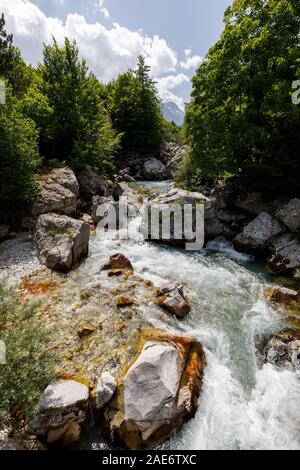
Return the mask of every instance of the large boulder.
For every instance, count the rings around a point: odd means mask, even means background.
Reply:
[[[68,272],[78,264],[80,260],[86,256],[88,252],[90,229],[89,225],[80,220],[76,220],[69,217],[50,213],[41,215],[38,220],[36,228],[36,233],[35,237],[38,257],[41,263],[51,269],[63,272]]]
[[[77,180],[73,171],[67,168],[60,168],[53,170],[49,173],[41,177],[40,182],[40,190],[39,195],[32,208],[32,215],[35,216],[51,212],[55,212],[61,214],[70,215],[76,212],[77,204],[77,199],[79,192],[79,186]]]
[[[196,214],[193,210],[191,223],[185,225],[183,232],[176,234],[175,225],[172,221],[178,216],[177,222],[181,223],[182,219],[182,211],[185,205],[195,209],[200,206],[204,206],[210,203],[210,200],[201,193],[191,192],[176,188],[173,188],[168,192],[149,200],[143,213],[143,218],[141,230],[145,239],[155,241],[160,241],[169,244],[181,246],[189,242],[193,242],[196,228],[198,233],[200,228],[204,233],[204,226],[200,227],[196,227]],[[170,222],[170,231],[167,238],[162,231],[164,227],[169,228]],[[158,227],[156,224],[155,216],[158,216]],[[174,210],[175,214],[171,215]],[[201,223],[205,222],[201,219]]]
[[[107,406],[104,411],[102,429],[105,435],[124,447],[131,449],[138,449],[159,444],[163,442],[173,433],[194,416],[198,406],[198,400],[202,384],[203,373],[205,365],[205,356],[201,344],[191,337],[178,337],[164,333],[155,332],[145,336],[139,353],[128,370],[118,388],[114,399]]]
[[[80,441],[81,433],[81,428],[87,416],[88,409],[89,389],[87,385],[74,380],[57,380],[49,385],[46,389],[42,397],[35,415],[30,424],[31,430],[41,439],[50,445],[70,446],[75,444]]]
[[[78,176],[78,180],[80,188],[81,197],[89,199],[93,196],[97,195],[104,196],[106,195],[108,187],[107,183],[101,179],[97,172],[90,169],[87,169]]]
[[[184,295],[183,286],[178,284],[173,285],[169,285],[160,290],[158,294],[157,304],[161,306],[161,307],[177,317],[177,318],[182,319],[190,312],[191,308],[187,300]]]
[[[243,232],[238,235],[234,240],[234,245],[238,250],[247,252],[264,251],[268,249],[275,239],[279,237],[283,234],[285,230],[278,221],[265,212],[262,212],[259,216],[248,225],[244,227]]]
[[[276,213],[276,217],[292,232],[296,232],[300,230],[300,199],[293,199],[286,205],[285,205],[279,209]]]
[[[99,206],[102,206],[102,212],[103,214],[108,210],[110,206],[114,206],[117,209],[118,204],[115,201],[112,196],[108,197],[98,196],[97,195],[92,197],[92,218],[95,225],[97,225],[103,218],[104,217],[100,216],[98,210]]]
[[[145,179],[148,180],[163,180],[168,178],[169,176],[168,172],[165,165],[159,160],[155,158],[151,158],[151,159],[145,161],[145,162],[143,166],[143,174]]]
[[[285,234],[274,242],[271,247],[271,254],[268,260],[268,264],[272,270],[272,271],[277,273],[289,271],[300,268],[300,243],[295,235],[289,234]]]

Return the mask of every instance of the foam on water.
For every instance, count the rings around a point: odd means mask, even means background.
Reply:
[[[113,233],[99,233],[91,242],[91,254],[81,269],[85,275],[93,278],[99,270],[99,265],[112,254],[121,252],[130,258],[137,272],[161,286],[171,281],[182,282],[192,307],[191,313],[182,321],[164,322],[149,306],[144,313],[157,328],[182,332],[196,336],[205,347],[207,358],[204,383],[197,415],[163,447],[173,449],[300,449],[300,380],[299,373],[289,370],[280,370],[259,361],[258,348],[262,341],[285,326],[279,313],[273,311],[264,298],[263,293],[266,282],[232,259],[232,255],[208,256],[206,251],[192,253],[144,242],[138,231],[141,219],[137,218],[130,223],[131,241],[117,241]]]

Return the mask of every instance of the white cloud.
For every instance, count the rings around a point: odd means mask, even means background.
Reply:
[[[142,31],[135,32],[116,23],[109,29],[98,22],[91,24],[87,23],[85,17],[77,14],[69,14],[65,22],[57,18],[48,17],[35,5],[28,0],[0,0],[0,10],[5,13],[7,24],[7,29],[14,34],[14,42],[21,50],[26,61],[35,65],[41,60],[43,43],[49,43],[53,34],[61,45],[65,36],[76,41],[81,53],[86,59],[92,71],[104,82],[108,81],[130,68],[135,68],[138,55],[143,54],[146,58],[147,63],[151,66],[153,77],[166,73],[174,72],[178,63],[176,53],[172,50],[164,39],[156,35],[152,37],[145,36]],[[103,5],[103,1],[99,1],[99,6]]]
[[[174,102],[184,111],[184,102],[182,98],[177,96],[173,92],[169,91],[172,90],[178,86],[185,82],[189,82],[190,80],[188,76],[182,73],[176,75],[171,75],[164,77],[156,79],[160,97],[163,102]]]
[[[192,69],[194,68],[195,69],[203,62],[203,58],[201,56],[197,55],[192,55],[192,50],[189,48],[184,51],[186,59],[185,61],[181,61],[180,64],[181,67],[186,70]]]
[[[109,19],[110,18],[110,14],[107,8],[105,7],[104,6],[104,0],[99,0],[99,4],[100,10],[103,15],[105,19]]]

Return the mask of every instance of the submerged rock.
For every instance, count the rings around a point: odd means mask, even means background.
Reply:
[[[177,284],[175,285],[168,285],[158,293],[158,297],[157,304],[178,318],[183,318],[190,312],[191,308],[184,295],[183,286]]]
[[[116,396],[105,408],[103,418],[103,431],[105,435],[126,448],[133,449],[138,449],[162,443],[174,432],[195,415],[198,405],[198,400],[202,384],[203,373],[205,365],[205,356],[201,344],[191,337],[178,337],[164,333],[153,332],[145,335],[140,352],[129,368],[118,387]]]
[[[266,212],[262,212],[259,216],[244,228],[242,233],[237,236],[234,240],[235,247],[239,250],[248,252],[263,251],[267,250],[274,240],[283,234],[285,230],[277,220],[273,218]]]
[[[114,377],[110,373],[106,371],[107,372],[103,372],[100,378],[97,383],[92,396],[92,400],[93,406],[96,410],[100,410],[110,401],[114,394],[117,388],[117,383]]]
[[[30,424],[32,431],[40,438],[50,445],[54,444],[62,446],[70,446],[75,444],[80,441],[81,433],[81,427],[87,416],[89,393],[89,388],[84,384],[74,380],[57,380],[48,386],[43,395],[36,414]]]
[[[38,218],[35,237],[38,257],[41,263],[51,269],[64,272],[68,272],[78,264],[81,259],[87,255],[89,242],[90,230],[89,225],[79,220],[76,220],[69,217],[50,213],[42,215]]]
[[[77,199],[79,192],[79,186],[77,180],[73,171],[67,168],[53,169],[49,174],[42,176],[40,182],[40,193],[32,208],[32,215],[37,216],[43,214],[54,212],[61,214],[70,215],[76,212],[77,204]]]
[[[286,234],[279,238],[272,244],[271,249],[271,254],[268,260],[268,264],[273,272],[279,273],[288,271],[300,268],[300,243],[294,235],[290,234]]]

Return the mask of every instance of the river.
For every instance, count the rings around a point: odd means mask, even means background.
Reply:
[[[137,231],[140,222],[138,218],[131,222],[130,229],[132,240],[122,241],[122,245],[109,234],[92,237],[89,260],[80,268],[93,273],[93,261],[106,260],[108,256],[121,251],[133,262],[136,272],[153,281],[157,285],[162,285],[169,280],[184,283],[186,294],[192,306],[192,312],[182,321],[175,322],[172,326],[163,323],[152,310],[151,306],[147,307],[147,317],[155,327],[193,335],[204,345],[207,359],[203,388],[196,417],[166,443],[161,448],[179,450],[200,449],[300,449],[300,373],[289,369],[278,369],[270,364],[265,364],[260,355],[261,348],[267,338],[283,329],[287,326],[281,313],[272,309],[265,299],[263,292],[270,279],[262,268],[247,256],[237,253],[229,246],[217,244],[196,253],[144,242]],[[80,448],[107,448],[92,426],[86,432]],[[143,190],[165,191],[166,183],[146,183],[141,185]]]

